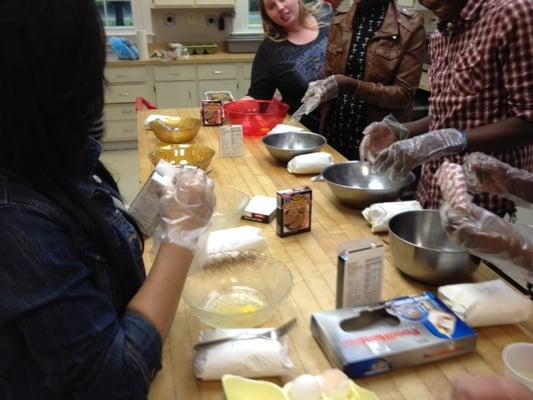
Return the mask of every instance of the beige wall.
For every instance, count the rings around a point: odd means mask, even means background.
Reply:
[[[218,26],[206,26],[206,16],[214,16],[218,18],[221,14],[229,12],[228,10],[214,9],[205,10],[183,9],[168,9],[166,10],[152,10],[152,17],[153,31],[155,35],[155,41],[160,43],[163,42],[220,42],[226,40],[232,29],[232,17],[225,17],[225,29],[222,31],[218,30]],[[165,16],[169,14],[175,15],[176,25],[165,25]]]

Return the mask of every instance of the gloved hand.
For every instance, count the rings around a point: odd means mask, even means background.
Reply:
[[[464,166],[468,188],[472,191],[477,193],[484,192],[500,195],[504,195],[509,194],[520,198],[528,202],[533,202],[533,174],[526,171],[515,168],[497,159],[483,153],[470,153],[465,157]]]
[[[462,166],[445,160],[436,173],[437,184],[439,185],[442,195],[444,201],[454,207],[461,207],[465,208],[472,200],[470,195],[468,194],[467,189],[466,180]]]
[[[454,400],[533,400],[533,393],[524,385],[510,378],[497,376],[491,377],[482,377],[467,375],[459,378],[453,382],[452,390],[449,399]]]
[[[373,122],[364,129],[362,133],[364,136],[359,147],[360,160],[374,162],[378,154],[385,149],[398,140],[402,140],[407,138],[409,134],[408,129],[404,125],[397,121],[391,113],[383,118],[383,120],[378,122]]]
[[[451,205],[445,202],[440,208],[441,222],[446,233],[454,242],[467,249],[473,254],[483,258],[496,258],[513,264],[529,270],[533,268],[533,235],[524,235],[512,224],[492,213],[469,202],[465,207]]]
[[[393,180],[398,179],[405,178],[413,168],[424,163],[444,156],[461,152],[466,148],[466,136],[458,130],[454,129],[440,129],[413,138],[395,142],[387,148],[380,152],[374,163],[374,168],[377,173],[388,173]]]
[[[188,249],[193,252],[196,250],[199,237],[203,234],[207,227],[215,207],[216,202],[212,180],[206,176],[202,169],[176,168],[176,172],[172,180],[172,185],[167,188],[160,198],[160,213],[162,220],[154,235],[156,239],[162,242],[168,242]]]
[[[309,83],[308,88],[301,101],[306,115],[313,111],[321,104],[329,100],[336,98],[338,94],[338,84],[335,75],[331,75],[324,79],[315,81]]]

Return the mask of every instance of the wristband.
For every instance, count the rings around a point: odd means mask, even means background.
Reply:
[[[409,130],[402,124],[398,124],[397,126],[399,129],[400,130],[399,139],[402,140],[409,138]]]
[[[467,146],[467,132],[465,130],[461,130],[460,132],[463,140],[463,145],[461,150],[464,151],[466,150]]]

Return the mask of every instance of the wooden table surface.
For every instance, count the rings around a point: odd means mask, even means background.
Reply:
[[[210,166],[213,170],[210,175],[217,184],[232,187],[252,195],[275,196],[276,190],[303,185],[311,186],[313,193],[312,232],[281,238],[275,234],[275,220],[270,224],[248,223],[262,229],[268,242],[268,253],[286,264],[293,274],[294,283],[289,299],[269,325],[273,326],[293,315],[297,317],[299,324],[288,334],[290,356],[295,365],[290,376],[272,380],[280,385],[304,373],[317,374],[331,366],[311,334],[309,321],[312,313],[335,309],[337,247],[340,242],[373,236],[359,211],[340,204],[329,190],[326,183],[311,182],[308,176],[290,175],[285,168],[270,156],[261,141],[261,137],[244,137],[245,151],[244,158],[218,158],[218,127],[203,127],[193,142],[208,145],[217,152]],[[516,324],[478,329],[477,350],[469,354],[412,368],[404,368],[379,376],[355,380],[358,384],[376,393],[380,399],[417,400],[442,399],[448,393],[451,381],[456,377],[467,373],[485,375],[501,374],[503,370],[501,351],[508,344],[514,342],[532,341],[532,337]],[[193,348],[200,330],[209,329],[195,317],[185,304],[181,302],[170,333],[163,347],[163,368],[156,377],[150,392],[150,400],[224,399],[221,382],[203,382],[195,378],[193,371],[194,353]],[[142,184],[153,170],[147,154],[158,145],[157,137],[143,127],[143,122],[150,113],[198,117],[199,109],[182,109],[141,111],[138,115],[139,155],[139,177]],[[404,295],[416,294],[431,288],[407,279],[394,268],[388,248],[385,244],[386,261],[384,266],[383,299]],[[476,281],[492,278],[492,272],[482,266],[473,278]],[[322,150],[332,153],[337,161],[344,161],[343,157],[328,146]],[[147,269],[151,264],[150,255],[146,255]]]

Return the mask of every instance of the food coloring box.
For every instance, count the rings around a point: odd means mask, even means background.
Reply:
[[[311,320],[311,329],[313,335],[332,364],[343,371],[351,378],[361,378],[387,372],[398,368],[417,365],[435,361],[473,351],[476,344],[476,333],[430,291],[416,296],[396,298],[387,301],[354,308],[346,308],[313,314]]]
[[[312,199],[312,190],[307,186],[303,186],[294,188],[277,191],[277,206],[276,211],[277,227],[276,232],[278,236],[283,237],[299,233],[310,231],[311,227]]]

